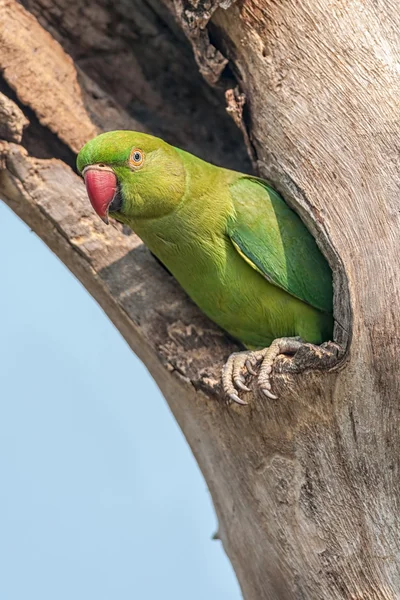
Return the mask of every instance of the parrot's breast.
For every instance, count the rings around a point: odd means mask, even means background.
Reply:
[[[180,243],[176,239],[174,246],[170,242],[160,243],[160,237],[156,243],[143,233],[137,232],[146,244],[168,269],[191,298],[206,315],[229,334],[247,347],[261,348],[270,345],[273,340],[279,337],[301,336],[304,340],[314,343],[319,343],[330,338],[332,326],[332,317],[317,310],[270,283],[241,258],[230,241],[221,234],[208,239],[200,238],[192,242],[188,236],[184,236],[184,242]]]

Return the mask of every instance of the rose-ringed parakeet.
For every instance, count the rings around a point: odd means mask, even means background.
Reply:
[[[77,167],[84,178],[89,198],[96,213],[107,223],[109,215],[132,228],[148,247],[168,269],[204,313],[249,350],[233,354],[228,360],[222,374],[224,390],[233,402],[243,403],[238,394],[238,389],[247,390],[242,373],[245,368],[253,375],[256,363],[261,360],[257,383],[267,397],[276,398],[271,389],[270,375],[274,359],[280,353],[295,353],[301,344],[300,340],[317,344],[331,339],[333,323],[332,310],[332,273],[314,239],[298,216],[264,180],[212,165],[153,136],[131,131],[116,131],[100,135],[86,144],[78,154]]]

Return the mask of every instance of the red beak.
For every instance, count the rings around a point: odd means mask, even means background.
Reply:
[[[115,196],[117,189],[117,177],[110,167],[95,165],[90,165],[83,170],[83,175],[87,191],[91,204],[95,211],[104,222],[108,225],[108,213],[109,207]]]

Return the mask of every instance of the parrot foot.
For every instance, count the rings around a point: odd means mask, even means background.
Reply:
[[[243,371],[246,371],[252,375],[257,375],[255,368],[261,362],[258,374],[257,385],[264,395],[270,399],[277,399],[276,395],[272,393],[270,377],[276,358],[281,354],[293,355],[303,346],[300,336],[275,339],[269,347],[261,350],[251,351],[246,351],[234,353],[229,357],[222,371],[222,381],[224,391],[231,401],[235,402],[241,405],[249,404],[238,396],[238,390],[251,391],[245,384]]]

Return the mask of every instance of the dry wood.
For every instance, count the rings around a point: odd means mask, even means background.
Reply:
[[[289,0],[247,0],[232,5],[189,1],[179,3],[176,20],[169,11],[170,3],[91,0],[82,10],[76,0],[26,0],[25,4],[51,35],[24,8],[10,0],[0,0],[0,65],[5,81],[0,89],[8,96],[3,139],[0,149],[0,196],[35,230],[90,291],[155,377],[189,442],[208,483],[218,515],[220,537],[236,571],[246,600],[375,600],[400,598],[399,505],[400,280],[399,139],[400,13],[395,1]],[[216,162],[249,168],[234,124],[222,110],[223,91],[237,83],[247,102],[240,120],[260,172],[278,188],[306,221],[332,264],[335,283],[335,339],[347,352],[337,365],[325,365],[307,349],[293,360],[280,359],[272,381],[281,398],[274,403],[248,394],[249,408],[227,407],[219,394],[219,370],[234,345],[195,308],[172,278],[153,259],[135,235],[129,235],[117,224],[107,227],[93,217],[81,180],[70,168],[76,148],[96,130],[111,129],[114,118],[120,127],[137,127],[159,134]],[[209,65],[206,49],[210,43],[229,66],[229,72],[211,68],[222,89],[213,91],[200,81],[189,47],[177,25],[192,10],[203,33],[192,36],[184,24],[200,65]],[[32,92],[34,73],[41,73],[41,94]],[[168,87],[164,75],[170,60],[181,61],[170,74]],[[33,61],[29,44],[39,48]],[[162,47],[162,67],[155,66]],[[22,135],[25,116],[31,121]],[[34,34],[25,37],[25,23]],[[72,54],[74,64],[61,47]]]

